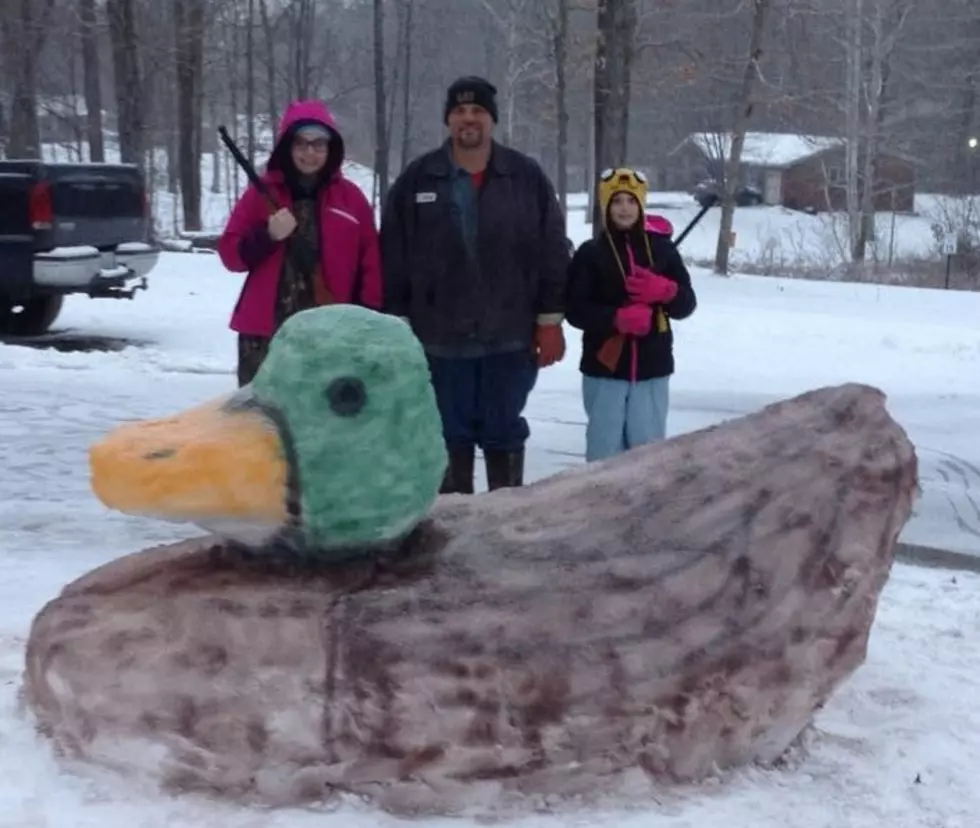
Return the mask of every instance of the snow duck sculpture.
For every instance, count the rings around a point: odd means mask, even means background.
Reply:
[[[332,306],[299,314],[282,328],[253,386],[190,416],[122,427],[92,448],[93,487],[108,505],[127,511],[197,521],[215,534],[126,556],[77,579],[38,612],[29,634],[24,692],[41,730],[69,757],[157,778],[165,788],[275,805],[313,803],[349,793],[397,813],[497,812],[539,804],[541,796],[610,794],[617,779],[645,778],[651,786],[700,778],[721,768],[779,759],[844,679],[863,662],[878,599],[916,488],[916,454],[876,389],[855,385],[816,390],[740,419],[563,473],[525,487],[469,496],[436,496],[445,461],[424,355],[404,323],[370,311]]]
[[[352,305],[338,305],[294,315],[282,326],[253,382],[230,397],[174,417],[120,427],[90,449],[93,490],[104,504],[120,511],[194,523],[252,548],[313,556],[326,560],[371,554],[408,534],[429,510],[438,493],[447,460],[425,355],[409,327],[402,320]]]

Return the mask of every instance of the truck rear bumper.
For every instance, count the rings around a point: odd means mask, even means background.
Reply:
[[[33,270],[33,279],[36,286],[52,293],[84,293],[94,297],[111,297],[130,298],[136,290],[146,288],[146,276],[155,267],[159,257],[159,250],[149,245],[140,243],[129,243],[118,246],[114,251],[100,251],[93,247],[62,247],[34,255]],[[136,286],[128,287],[129,282],[138,282]]]

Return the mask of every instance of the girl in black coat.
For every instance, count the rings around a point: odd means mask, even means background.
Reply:
[[[653,217],[645,221],[644,214],[647,186],[644,175],[625,167],[602,174],[597,193],[604,227],[598,237],[584,242],[576,252],[570,265],[566,314],[569,323],[583,331],[580,369],[583,375],[583,400],[587,418],[586,461],[600,460],[645,443],[665,438],[669,397],[669,376],[674,372],[673,339],[670,320],[684,319],[695,311],[696,299],[689,274],[671,238],[672,228],[665,219]]]

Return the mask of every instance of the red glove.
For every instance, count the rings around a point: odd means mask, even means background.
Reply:
[[[649,305],[635,304],[618,309],[615,316],[614,324],[617,330],[625,335],[644,336],[650,332],[652,325],[652,309]]]
[[[539,367],[547,367],[561,360],[565,354],[566,344],[561,324],[552,325],[537,325],[534,334],[534,349]]]
[[[626,280],[626,287],[632,301],[646,305],[665,304],[673,300],[678,293],[678,286],[673,280],[644,268],[636,267]]]

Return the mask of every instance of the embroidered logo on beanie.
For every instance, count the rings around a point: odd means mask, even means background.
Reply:
[[[448,121],[448,116],[454,107],[464,105],[476,105],[481,107],[489,113],[496,124],[498,117],[498,110],[496,100],[497,88],[488,81],[477,76],[465,76],[454,81],[450,86],[447,91],[444,113],[444,122]]]

